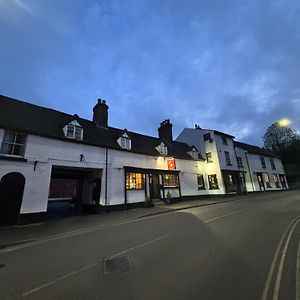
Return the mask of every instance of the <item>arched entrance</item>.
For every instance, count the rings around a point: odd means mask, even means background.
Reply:
[[[16,224],[18,220],[19,215],[22,202],[23,193],[24,191],[25,179],[22,174],[16,172],[12,172],[7,174],[3,176],[0,182],[0,224]]]

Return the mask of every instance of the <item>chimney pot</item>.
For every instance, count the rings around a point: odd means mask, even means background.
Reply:
[[[106,101],[99,98],[97,104],[94,106],[93,111],[93,121],[97,127],[107,128],[108,126],[108,110],[109,108],[107,104],[106,105]]]

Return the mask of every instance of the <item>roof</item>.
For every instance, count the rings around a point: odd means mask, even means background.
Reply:
[[[154,137],[148,136],[133,132],[127,131],[131,139],[131,150],[122,149],[116,140],[124,133],[124,129],[120,129],[111,127],[105,128],[98,128],[92,121],[81,118],[77,115],[71,115],[55,110],[35,105],[22,101],[0,95],[0,128],[15,130],[26,133],[67,141],[67,142],[80,143],[120,150],[155,156],[161,155],[154,149],[163,141],[168,147],[168,154],[174,158],[191,160],[193,159],[188,153],[192,148],[185,143],[174,141],[170,142]],[[67,124],[75,119],[78,121],[84,130],[82,141],[65,138],[62,128]]]
[[[229,134],[216,130],[211,130],[216,134],[217,134],[230,137],[231,138],[235,138],[235,137]]]
[[[261,155],[278,158],[278,156],[272,152],[266,149],[258,147],[258,146],[248,144],[235,141],[234,142],[235,147],[241,148],[245,150],[250,153]]]

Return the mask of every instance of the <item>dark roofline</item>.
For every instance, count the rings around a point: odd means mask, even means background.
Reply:
[[[157,154],[146,153],[142,151],[124,149],[120,147],[111,145],[104,144],[99,143],[99,141],[94,143],[90,141],[85,140],[78,140],[66,138],[65,136],[59,136],[55,134],[48,133],[42,132],[28,128],[23,128],[11,126],[8,126],[0,122],[0,128],[17,131],[24,133],[63,141],[72,143],[83,144],[91,146],[99,147],[111,149],[119,151],[124,151],[130,153],[135,153],[148,156],[157,157],[161,155],[157,152]],[[87,122],[94,126],[93,121],[79,117],[77,114],[70,114],[53,109],[44,107],[21,100],[15,99],[4,95],[0,95],[0,104],[1,102],[1,97],[6,98],[7,100],[21,103],[33,108],[37,108],[44,111],[51,111],[62,116],[66,118],[67,122],[69,122],[75,119],[80,123],[82,122]],[[158,145],[163,141],[167,145],[174,148],[177,144],[189,148],[188,144],[181,142],[176,141],[168,142],[167,143],[162,139],[148,135],[138,133],[126,130],[128,134],[130,138],[135,138],[130,135],[135,135],[143,138],[148,138],[154,140],[156,140]],[[187,151],[181,150],[181,154],[185,153],[187,157],[181,157],[180,153],[167,155],[167,156],[172,157],[179,159],[186,160],[193,160],[193,158],[188,155]],[[105,130],[114,130],[119,131],[121,136],[125,131],[125,130],[108,126]],[[61,124],[62,128],[65,124]]]
[[[270,157],[279,158],[280,160],[280,157],[271,151],[267,149],[262,148],[258,146],[249,144],[236,141],[234,141],[234,146],[238,148],[240,148],[247,151],[249,153],[261,155]]]

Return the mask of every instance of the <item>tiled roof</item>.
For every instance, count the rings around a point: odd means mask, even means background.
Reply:
[[[266,156],[279,158],[278,157],[278,156],[272,152],[266,149],[258,147],[258,146],[248,144],[235,141],[234,142],[235,147],[237,147],[245,150],[250,153]]]
[[[0,128],[10,129],[41,136],[63,140],[69,142],[80,143],[97,146],[149,155],[157,156],[161,155],[154,148],[160,144],[162,140],[158,138],[144,135],[129,131],[127,131],[132,140],[131,145],[131,150],[122,149],[116,141],[125,130],[111,127],[105,128],[99,128],[91,121],[82,118],[51,109],[35,105],[22,101],[0,95]],[[187,153],[193,148],[184,143],[175,141],[171,142],[163,140],[168,148],[168,154],[175,158],[192,160],[192,157]],[[82,141],[73,140],[65,137],[62,128],[67,124],[75,118],[83,128],[84,132]]]

